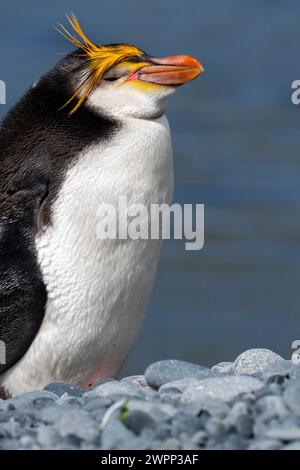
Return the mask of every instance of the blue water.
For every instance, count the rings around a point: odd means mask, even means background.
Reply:
[[[300,188],[300,107],[292,106],[290,98],[292,81],[300,78],[299,41],[300,6],[297,0],[274,1],[203,0],[167,1],[115,0],[55,1],[44,3],[33,0],[22,2],[11,0],[0,6],[0,40],[1,48],[0,79],[5,80],[8,87],[8,105],[14,103],[27,87],[58,60],[60,52],[67,52],[71,48],[51,27],[58,21],[63,22],[65,13],[74,11],[95,41],[100,43],[132,42],[155,56],[185,53],[196,55],[203,63],[207,72],[199,79],[185,87],[170,101],[169,114],[174,139],[176,184],[175,201],[182,203],[204,203],[206,210],[206,239],[204,251],[186,252],[182,241],[165,242],[158,276],[147,319],[137,346],[127,361],[124,373],[139,373],[153,360],[164,358],[179,358],[206,364],[232,359],[240,352],[250,347],[268,347],[290,358],[290,342],[300,338],[299,288],[300,284]],[[0,105],[0,116],[8,109]]]

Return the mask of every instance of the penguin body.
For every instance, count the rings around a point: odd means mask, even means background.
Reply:
[[[58,381],[88,386],[101,377],[116,377],[134,343],[142,323],[154,280],[161,246],[160,240],[100,239],[97,234],[97,211],[101,204],[113,204],[117,209],[119,197],[127,197],[128,205],[144,204],[148,209],[152,203],[171,203],[173,187],[172,147],[168,122],[164,114],[166,97],[176,89],[171,85],[153,84],[153,69],[144,53],[131,46],[108,46],[111,56],[118,52],[118,64],[108,67],[81,104],[82,92],[77,97],[76,91],[84,75],[86,60],[76,51],[65,58],[51,71],[37,82],[8,114],[0,131],[0,338],[7,345],[7,362],[0,366],[0,386],[9,396],[44,387],[47,383]],[[137,72],[146,70],[149,65],[149,83],[135,78]],[[104,46],[97,46],[102,54],[99,67],[103,67]],[[75,111],[71,108],[70,97],[75,96]],[[121,62],[120,51],[131,50],[130,60],[123,51]]]
[[[47,290],[47,301],[43,323],[28,351],[18,363],[6,373],[3,384],[12,393],[18,393],[41,387],[52,381],[90,385],[99,377],[116,376],[133,344],[144,318],[145,309],[153,283],[160,250],[160,240],[98,240],[97,235],[97,211],[99,204],[109,202],[117,206],[119,196],[127,196],[129,204],[142,203],[148,207],[152,203],[171,203],[173,178],[171,145],[166,118],[155,121],[147,121],[142,124],[133,119],[123,124],[106,149],[101,143],[86,149],[67,173],[52,208],[52,224],[35,238],[37,257]]]

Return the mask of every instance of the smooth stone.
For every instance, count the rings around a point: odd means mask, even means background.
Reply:
[[[59,450],[58,451],[64,450],[62,451],[69,450],[73,450],[71,451],[78,450],[78,446],[67,443],[60,443],[62,444],[58,444],[53,447],[53,450],[55,451]]]
[[[224,438],[221,445],[221,449],[228,450],[245,450],[247,447],[247,440],[236,434],[231,433]]]
[[[109,381],[95,387],[88,392],[84,393],[83,398],[102,397],[111,397],[114,395],[119,396],[133,396],[137,397],[142,396],[142,392],[136,387],[130,384],[124,382],[114,381]]]
[[[300,365],[296,365],[291,362],[293,361],[285,360],[283,361],[279,361],[270,366],[266,369],[261,372],[261,378],[265,381],[269,383],[273,382],[282,383],[286,380],[293,379],[300,379]]]
[[[159,388],[159,395],[164,394],[173,393],[174,391],[180,393],[180,394],[184,392],[190,385],[195,385],[193,384],[199,383],[199,380],[192,378],[186,378],[184,379],[174,380],[163,385]]]
[[[206,432],[202,430],[200,430],[195,433],[192,438],[192,443],[200,447],[205,445],[205,444],[207,441],[208,437]]]
[[[11,412],[9,411],[14,411],[16,408],[12,401],[12,399],[10,400],[0,400],[0,419],[1,421],[1,417],[2,413]]]
[[[283,446],[280,450],[300,450],[300,439],[299,441],[293,442]]]
[[[141,434],[142,435],[136,436],[135,435],[135,440],[132,440],[128,447],[128,450],[145,450],[149,449],[151,444],[154,440],[154,431],[151,429],[144,429]]]
[[[195,444],[194,444],[189,435],[183,434],[180,437],[180,441],[181,449],[184,450],[192,451],[196,451],[198,450],[198,446]]]
[[[244,401],[239,400],[235,402],[234,402],[231,407],[225,420],[228,426],[236,426],[236,422],[240,416],[249,414],[249,405]]]
[[[220,362],[212,367],[211,370],[218,373],[229,374],[233,373],[232,372],[233,362]]]
[[[284,360],[282,357],[270,350],[266,349],[258,349],[250,349],[240,354],[234,362],[232,369],[232,374],[237,375],[255,375],[266,369],[273,364]]]
[[[127,383],[131,385],[133,385],[137,387],[149,387],[145,377],[144,375],[132,375],[134,376],[129,376],[122,379],[121,382],[122,383]]]
[[[284,427],[283,425],[279,425],[276,427],[274,427],[265,431],[265,436],[272,439],[276,439],[286,441],[296,440],[300,440],[300,427]]]
[[[256,390],[262,387],[263,383],[256,378],[245,376],[223,376],[205,379],[204,379],[198,384],[189,386],[182,395],[181,399],[182,403],[190,403],[197,399],[205,399],[209,397],[216,398],[225,401],[229,401],[241,394]]]
[[[279,440],[263,438],[261,439],[257,438],[255,439],[250,441],[248,448],[248,450],[277,450],[281,448],[282,444]]]
[[[283,400],[287,406],[292,412],[294,414],[298,416],[300,416],[300,381],[298,380],[297,379],[296,383],[290,383],[288,387],[284,390],[283,396]]]
[[[254,421],[253,417],[245,414],[241,414],[243,415],[238,416],[235,422],[235,426],[238,434],[242,437],[246,438],[250,438],[253,434]]]
[[[97,386],[103,385],[109,382],[117,382],[119,381],[114,378],[101,378],[99,379],[87,389],[86,388],[86,392],[93,390],[93,389],[99,387]]]
[[[99,436],[100,432],[99,427],[95,421],[90,414],[85,411],[81,410],[75,410],[71,409],[64,412],[60,417],[55,424],[55,427],[58,431],[63,437],[74,436],[85,441],[93,442]]]
[[[177,437],[182,434],[186,434],[188,437],[194,434],[199,430],[203,429],[203,421],[200,417],[188,415],[183,414],[179,412],[172,421],[171,428],[172,435]]]
[[[218,375],[207,367],[183,361],[177,360],[164,360],[162,361],[158,361],[151,365],[146,369],[145,376],[148,384],[156,389],[158,389],[163,385],[167,383],[182,379],[191,378],[201,380],[208,377],[212,377]]]
[[[50,449],[61,442],[61,437],[59,433],[56,429],[51,426],[40,426],[37,431],[37,440],[40,445],[45,449]]]
[[[162,392],[161,394],[160,392],[160,397],[163,403],[168,403],[176,406],[176,405],[179,401],[181,397],[181,393],[177,390],[175,389],[171,389],[173,390],[170,390],[166,393]]]
[[[0,423],[0,443],[2,439],[5,438],[9,437],[9,433],[7,429],[6,428],[6,423]]]
[[[160,420],[173,418],[177,414],[178,410],[173,406],[167,403],[155,402],[140,400],[134,399],[130,399],[127,403],[128,410],[139,410],[144,412],[150,415],[156,420]]]
[[[82,398],[78,397],[74,397],[70,396],[67,394],[63,394],[62,397],[57,400],[56,403],[58,406],[71,407],[81,409],[84,404],[84,400]]]
[[[224,418],[228,414],[230,409],[228,403],[216,398],[208,397],[205,399],[197,399],[192,402],[186,406],[186,412],[195,416],[197,416],[204,410],[208,412],[212,416],[220,418]]]
[[[0,440],[0,449],[3,450],[19,450],[21,447],[19,441],[9,438],[5,438]]]
[[[242,397],[243,401],[249,406],[251,406],[255,403],[256,399],[256,395],[254,394],[258,391],[256,389],[255,391],[249,392],[244,393]]]
[[[215,418],[209,418],[205,425],[205,430],[209,437],[211,437],[216,439],[220,439],[225,435],[226,429],[223,423],[219,420]]]
[[[127,415],[123,422],[125,426],[136,434],[139,435],[145,428],[155,429],[156,425],[155,421],[149,414],[144,411],[140,410],[129,410]]]
[[[288,416],[288,417],[284,419],[283,424],[284,426],[291,427],[299,427],[300,429],[300,417],[291,415]]]
[[[261,398],[256,402],[255,407],[256,412],[258,413],[259,419],[266,421],[275,418],[284,419],[288,415],[288,411],[284,403],[283,399],[279,396],[273,395],[268,395],[270,396],[265,396]]]
[[[103,408],[100,409],[96,410],[95,409],[92,413],[93,418],[98,422],[101,423],[105,415],[107,410]]]
[[[16,438],[18,438],[24,433],[26,428],[25,429],[13,418],[11,418],[8,422],[3,425],[2,426],[2,431],[6,432],[6,435],[12,438],[18,439]]]
[[[168,401],[171,400],[175,402],[179,399],[188,386],[198,383],[199,383],[199,380],[192,378],[184,378],[186,379],[181,379],[166,383],[159,388],[159,393],[161,398]]]
[[[39,420],[40,421],[46,424],[53,424],[58,421],[58,420],[62,415],[63,414],[71,409],[71,408],[68,407],[63,405],[57,406],[56,404],[52,404],[54,405],[48,407],[41,410],[40,411],[38,416]]]
[[[96,447],[93,443],[81,442],[80,445],[80,450],[98,450],[97,445]]]
[[[16,409],[25,408],[29,406],[35,407],[39,409],[43,407],[51,405],[57,400],[58,400],[58,396],[52,392],[44,390],[35,391],[26,393],[7,400],[8,406],[11,402]]]
[[[24,435],[20,437],[19,441],[22,448],[27,449],[32,449],[32,447],[36,445],[36,441],[35,437],[28,435]]]
[[[101,439],[101,450],[116,450],[120,449],[124,450],[129,448],[129,446],[135,445],[137,439],[134,433],[127,428],[119,419],[112,417],[108,422],[104,428],[102,432]]]
[[[109,398],[105,397],[95,397],[93,398],[89,398],[84,405],[82,409],[88,412],[93,412],[100,409],[104,409],[108,408],[111,404],[111,400]]]
[[[162,442],[156,442],[152,447],[151,445],[151,450],[163,450],[167,451],[178,450],[183,449],[179,440],[175,438],[169,438]]]
[[[235,434],[231,432],[225,436],[221,440],[214,438],[210,438],[207,442],[205,449],[208,450],[242,450],[246,449],[247,445],[247,441],[236,434]]]
[[[282,388],[280,384],[273,382],[275,383],[268,383],[263,387],[255,392],[256,401],[265,396],[270,396],[275,395],[280,396],[282,393]]]
[[[165,440],[171,436],[172,434],[172,424],[168,421],[170,420],[164,421],[159,423],[155,430],[155,439],[161,440],[159,441]],[[172,422],[173,424],[173,419]]]
[[[52,392],[61,397],[66,393],[71,397],[81,397],[86,390],[86,389],[80,387],[75,385],[60,383],[62,382],[59,382],[55,383],[51,383],[47,385],[44,389],[45,390]]]

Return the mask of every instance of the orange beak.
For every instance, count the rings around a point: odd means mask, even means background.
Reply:
[[[202,64],[198,60],[191,56],[171,56],[173,57],[157,58],[151,58],[151,63],[154,64],[143,68],[139,71],[139,80],[159,85],[170,86],[176,86],[184,84],[194,79],[204,71]]]

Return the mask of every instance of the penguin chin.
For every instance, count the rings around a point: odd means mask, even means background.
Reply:
[[[132,118],[153,120],[158,118],[165,114],[167,103],[167,98],[176,91],[176,87],[168,86],[163,86],[153,85],[136,81],[138,82],[128,82],[117,88],[111,89],[110,87],[100,86],[94,93],[90,95],[86,104],[99,114],[120,118]]]

